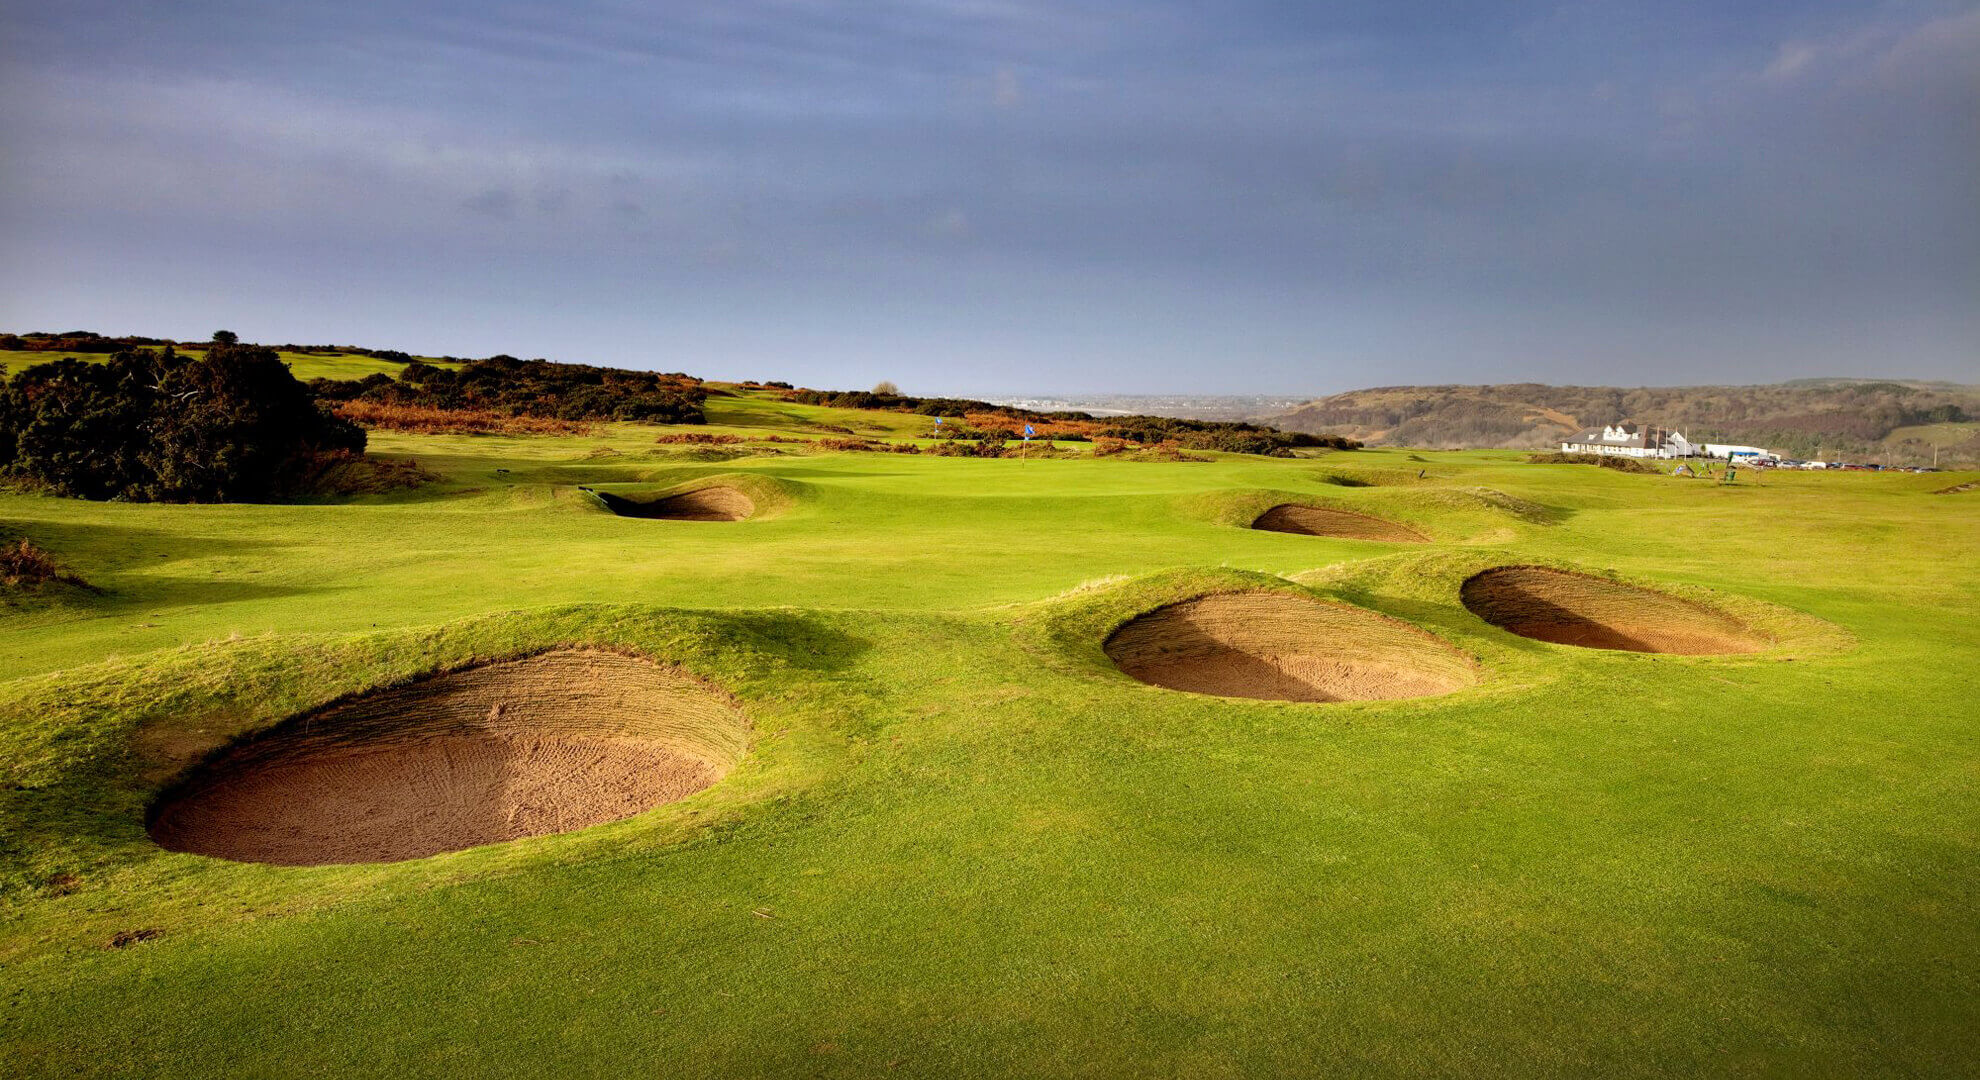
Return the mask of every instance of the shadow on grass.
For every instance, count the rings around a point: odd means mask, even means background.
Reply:
[[[210,535],[119,525],[45,521],[20,524],[16,529],[88,578],[90,572],[114,573],[159,566],[187,559],[281,549],[285,544],[235,535]]]
[[[795,669],[826,674],[840,674],[850,670],[875,647],[869,639],[850,632],[840,624],[843,620],[795,612],[712,612],[703,617],[732,643],[778,658]]]

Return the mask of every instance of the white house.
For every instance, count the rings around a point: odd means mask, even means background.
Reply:
[[[1695,456],[1701,449],[1689,442],[1683,434],[1662,429],[1638,428],[1635,424],[1621,423],[1583,432],[1560,443],[1562,452],[1594,454],[1640,458],[1671,458]]]

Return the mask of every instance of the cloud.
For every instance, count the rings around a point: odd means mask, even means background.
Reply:
[[[1022,99],[1017,74],[1011,69],[1006,67],[997,69],[993,79],[992,103],[999,108],[1012,108],[1019,104]]]
[[[951,208],[927,220],[924,226],[924,232],[931,237],[948,240],[960,240],[969,238],[973,233],[969,217],[961,209]]]
[[[1809,65],[1818,55],[1818,48],[1805,42],[1783,43],[1774,59],[1762,72],[1762,79],[1777,82],[1789,80]]]
[[[514,193],[502,188],[489,188],[469,197],[463,201],[463,206],[473,212],[497,219],[507,220],[514,217],[517,201]]]
[[[913,320],[903,295],[996,297],[1020,307],[1089,287],[1067,324],[1132,343],[1152,336],[1136,282],[1161,282],[1205,342],[1269,325],[1286,342],[1353,332],[1311,318],[1314,296],[1355,297],[1342,310],[1399,312],[1397,325],[1452,308],[1532,313],[1536,343],[1553,327],[1659,313],[1672,340],[1705,340],[1743,308],[1822,341],[1864,306],[1891,312],[1975,285],[1971,169],[1980,8],[1940,18],[1900,17],[1893,6],[1855,17],[1741,0],[1673,11],[1550,4],[1553,16],[1403,4],[1233,5],[1217,12],[1171,0],[880,0],[865,6],[806,0],[667,5],[587,0],[549,9],[446,0],[128,5],[129,34],[99,33],[111,0],[23,8],[20,35],[0,38],[0,144],[34,150],[0,157],[0,205],[25,267],[51,267],[96,236],[107,251],[231,267],[229,243],[273,254],[305,249],[326,273],[370,257],[446,279],[465,253],[508,255],[519,289],[597,295],[694,263],[683,309],[753,314],[782,293]],[[36,280],[112,299],[120,289],[48,272]],[[486,278],[458,280],[464,311],[477,300]],[[1362,327],[1370,354],[1401,346]]]

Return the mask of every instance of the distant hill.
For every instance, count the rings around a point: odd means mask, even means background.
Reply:
[[[1553,445],[1566,435],[1620,420],[1674,428],[1694,439],[1762,445],[1790,455],[1861,458],[1911,463],[1931,461],[1935,444],[1942,463],[1980,461],[1980,387],[1939,382],[1839,379],[1803,379],[1775,385],[1632,388],[1523,384],[1381,387],[1331,395],[1260,420],[1285,430],[1343,435],[1371,445],[1402,445],[1433,448],[1532,448]]]

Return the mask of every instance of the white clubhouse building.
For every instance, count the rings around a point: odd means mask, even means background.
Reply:
[[[1642,428],[1630,423],[1619,423],[1583,432],[1561,442],[1561,452],[1659,459],[1699,457],[1736,458],[1769,458],[1775,456],[1765,448],[1731,444],[1693,443],[1682,433],[1659,428]]]

